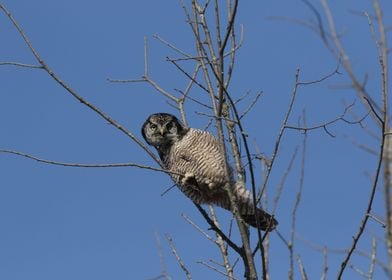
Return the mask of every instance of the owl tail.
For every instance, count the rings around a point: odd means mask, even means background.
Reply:
[[[272,216],[263,210],[259,208],[257,208],[257,216],[259,223],[260,229],[264,231],[271,231],[275,229],[278,224],[277,220]],[[256,215],[254,214],[241,214],[241,216],[246,223],[253,227],[257,228],[257,224]]]
[[[275,229],[278,224],[277,220],[271,215],[260,208],[256,208],[256,214],[253,201],[252,193],[248,191],[245,187],[241,185],[237,185],[234,189],[234,193],[237,199],[237,202],[241,216],[246,223],[253,227],[257,228],[257,219],[261,230],[266,231],[271,231]]]

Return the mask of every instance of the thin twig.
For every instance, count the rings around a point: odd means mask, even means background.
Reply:
[[[251,91],[252,90],[247,90],[243,95],[237,98],[234,102],[235,106],[236,105],[242,101],[243,100],[250,95]]]
[[[191,225],[198,231],[202,234],[209,240],[215,244],[216,244],[216,242],[212,237],[196,224],[188,217],[183,213],[180,215]]]
[[[12,23],[21,36],[24,41],[34,56],[45,71],[61,86],[71,95],[77,100],[89,108],[100,116],[112,125],[132,139],[133,141],[153,158],[158,164],[162,165],[159,159],[146,145],[133,134],[126,129],[102,111],[82,97],[66,83],[57,76],[40,56],[31,43],[29,39],[21,27],[17,22],[9,11],[0,3],[0,9],[2,10]]]
[[[217,227],[213,220],[209,217],[206,211],[199,205],[195,203],[194,204],[199,211],[211,227],[211,229],[221,236],[224,241],[235,251],[241,256],[243,255],[243,250],[237,245],[228,237],[221,231],[219,227]]]
[[[192,81],[202,89],[206,92],[209,93],[209,90],[203,85],[199,82],[191,75],[182,68],[176,61],[172,60],[171,59],[167,57],[167,60],[171,62],[171,63],[177,67],[177,69],[181,71],[186,77]]]
[[[184,272],[188,280],[192,280],[192,277],[189,271],[185,265],[181,258],[178,254],[173,242],[172,238],[167,234],[166,233],[166,238],[168,241],[171,248],[172,252],[181,268]]]
[[[27,64],[16,62],[0,62],[0,65],[9,65],[21,67],[30,68],[39,69],[43,69],[43,66],[39,65],[35,65]]]
[[[356,91],[358,96],[362,102],[368,108],[370,104],[373,107],[377,107],[377,111],[372,108],[372,113],[379,111],[379,107],[370,95],[366,91],[362,83],[359,82],[355,74],[350,61],[349,57],[346,52],[337,33],[333,16],[328,4],[328,0],[321,0],[321,2],[328,24],[331,34],[333,42],[337,50],[337,54],[335,51],[334,53],[337,58],[342,61],[342,64],[350,78],[353,87]],[[373,118],[378,116],[372,115]],[[363,102],[366,100],[368,102]]]
[[[375,175],[372,185],[365,213],[363,217],[362,221],[356,234],[353,238],[352,244],[344,260],[342,261],[340,269],[338,272],[338,279],[341,279],[342,275],[355,249],[357,244],[363,233],[366,226],[371,212],[374,199],[381,170],[384,151],[384,145],[385,137],[382,138],[380,145],[379,157],[377,163]]]
[[[148,69],[149,66],[148,61],[148,44],[146,36],[144,39],[144,68],[143,73],[144,73],[142,77],[138,79],[114,79],[110,78],[106,79],[110,82],[115,83],[147,83],[151,85],[154,89],[168,99],[172,101],[177,104],[179,104],[180,100],[179,98],[175,97],[175,96],[164,89],[150,77]]]
[[[158,249],[159,257],[160,260],[161,278],[163,278],[167,280],[171,280],[171,278],[168,274],[165,262],[163,255],[161,242],[160,239],[158,232],[155,232],[156,241]],[[158,279],[160,279],[159,277]]]
[[[107,78],[107,81],[113,83],[137,83],[146,82],[148,81],[144,78],[138,79],[119,79]]]
[[[285,128],[290,129],[300,130],[304,132],[315,130],[322,128],[325,130],[328,135],[334,138],[335,136],[328,131],[327,127],[340,121],[350,124],[357,124],[361,125],[364,120],[366,119],[369,114],[369,112],[365,114],[364,115],[364,116],[357,120],[351,121],[346,119],[345,117],[350,108],[354,106],[354,102],[352,104],[346,107],[341,115],[331,120],[318,125],[313,126],[309,127],[303,126],[303,127],[287,125],[286,124]]]
[[[294,206],[292,210],[292,216],[290,234],[289,246],[290,260],[289,279],[293,279],[294,275],[294,241],[296,226],[297,213],[301,200],[304,186],[305,170],[306,149],[307,147],[307,135],[308,134],[304,133],[302,148],[301,163],[301,169],[299,187],[297,192]],[[303,112],[303,121],[305,127],[306,125],[306,115],[304,110]]]
[[[195,113],[198,115],[203,116],[209,117],[210,118],[223,120],[228,122],[232,122],[234,124],[238,123],[237,122],[229,118],[221,116],[222,117],[217,117],[217,116],[201,112],[196,111]]]
[[[243,24],[240,24],[240,38],[238,44],[236,43],[235,42],[235,37],[233,37],[232,42],[233,42],[236,44],[233,44],[231,50],[224,54],[224,57],[226,57],[233,54],[242,47],[244,39],[243,32],[244,34],[244,28]],[[234,33],[234,28],[233,31]],[[226,85],[227,87],[227,82]]]
[[[330,48],[329,43],[327,36],[327,34],[324,27],[321,15],[320,14],[313,4],[310,1],[306,0],[302,0],[308,8],[312,11],[315,16],[317,21],[317,25],[319,32],[319,34],[322,39],[327,47]]]
[[[368,279],[371,280],[373,279],[374,272],[376,259],[377,245],[375,237],[374,239],[373,237],[372,242],[371,259],[369,269],[368,275]]]
[[[328,251],[327,247],[324,247],[323,250],[323,267],[322,271],[321,280],[326,280],[328,268]]]
[[[294,151],[291,157],[287,168],[286,169],[285,173],[283,174],[280,182],[277,189],[275,197],[273,201],[272,212],[272,214],[275,214],[282,192],[283,188],[285,184],[286,179],[292,168],[298,152],[299,148],[299,146],[296,146]]]
[[[240,118],[241,119],[246,116],[246,115],[254,106],[255,105],[262,94],[262,92],[258,92],[255,97],[254,99],[241,115]]]
[[[325,76],[318,79],[312,81],[300,82],[297,84],[302,85],[310,85],[320,83],[328,79],[337,74],[342,74],[338,71],[341,63],[339,59],[336,68],[330,73],[326,75]]]
[[[219,53],[220,53],[220,57],[224,55],[224,51],[229,38],[232,31],[236,15],[239,1],[238,0],[234,0],[233,6],[229,20],[227,25],[226,32],[225,36],[220,46]]]
[[[183,176],[183,174],[166,170],[166,169],[157,168],[149,166],[132,163],[121,163],[99,164],[92,164],[72,163],[62,162],[44,159],[24,153],[18,151],[8,150],[0,150],[0,153],[4,153],[11,154],[23,157],[42,163],[61,166],[67,167],[90,168],[102,168],[125,167],[134,167],[156,171],[165,173],[170,174]]]
[[[188,95],[187,98],[188,99],[197,104],[205,108],[212,110],[213,108],[210,106],[204,103],[203,103],[196,99]],[[179,90],[175,90],[181,93],[183,95],[185,94],[181,91]]]
[[[227,273],[223,271],[222,271],[215,267],[203,261],[197,261],[198,264],[201,264],[218,273],[225,276],[226,277],[231,280],[235,280],[237,278],[235,278],[232,276],[231,276]]]
[[[216,233],[216,244],[218,245],[223,261],[223,265],[221,265],[225,268],[226,272],[227,277],[228,275],[229,280],[234,279],[233,268],[230,264],[227,247],[225,246],[224,241],[220,235]],[[220,228],[220,226],[218,222],[214,208],[210,205],[209,208],[212,219],[218,228]]]
[[[368,146],[358,142],[357,140],[350,136],[346,134],[343,134],[341,135],[349,141],[355,146],[360,149],[370,154],[371,155],[376,156],[378,155],[377,151],[376,151],[372,148],[368,147]]]
[[[191,59],[191,55],[190,55],[183,51],[179,49],[179,48],[172,44],[167,41],[158,35],[153,35],[153,38],[157,39],[159,41],[168,47],[184,56],[185,57],[189,59],[190,57]]]
[[[278,237],[283,243],[285,246],[289,248],[290,247],[289,243],[286,238],[281,234],[283,233],[280,233],[280,231],[276,229],[275,231]]]
[[[303,280],[307,280],[308,278],[307,274],[304,267],[301,257],[298,254],[297,259],[298,263],[300,272],[301,274],[301,279]]]
[[[167,61],[172,62],[189,61],[194,60],[198,61],[205,58],[206,57],[198,56],[194,56],[190,57],[185,57],[187,58],[179,57],[174,57],[176,58],[168,57],[166,59]]]
[[[161,196],[161,197],[165,195],[174,188],[176,187],[176,184],[173,184],[173,185],[169,187],[163,192],[162,192],[160,196]]]
[[[145,78],[146,82],[147,82],[152,86],[159,92],[163,95],[170,100],[175,101],[173,102],[178,103],[178,98],[177,98],[173,95],[169,93],[161,87],[153,80],[148,76],[144,76],[143,78]]]
[[[188,127],[186,118],[185,113],[184,102],[188,99],[190,91],[194,84],[194,81],[192,80],[195,80],[199,72],[200,68],[200,64],[196,64],[195,69],[192,78],[188,83],[187,87],[185,89],[182,93],[182,99],[181,97],[178,101],[178,105],[182,120],[185,127]]]
[[[368,279],[368,277],[367,273],[366,273],[355,266],[354,264],[350,262],[350,263],[349,267],[360,276],[363,278]]]
[[[386,228],[386,222],[381,219],[381,218],[374,215],[370,213],[369,212],[368,216],[379,224],[384,228]]]
[[[299,76],[300,71],[298,68],[296,71],[294,87],[293,88],[290,102],[286,111],[286,114],[282,123],[275,145],[271,158],[269,165],[267,167],[267,173],[265,178],[264,179],[262,187],[257,197],[257,202],[259,202],[263,194],[268,182],[268,180],[270,176],[272,167],[273,167],[280,145],[283,134],[287,125],[288,120],[291,114],[296,97],[298,88]]]
[[[326,247],[325,245],[321,245],[311,241],[307,240],[302,237],[297,235],[297,239],[314,250],[321,253],[326,257],[326,254],[330,253],[335,254],[344,254],[344,255],[348,254],[349,250],[350,249],[330,248]],[[386,276],[390,276],[388,266],[378,259],[376,259],[375,262],[384,272]],[[370,260],[372,259],[371,253],[359,250],[355,250],[353,254],[364,257]]]

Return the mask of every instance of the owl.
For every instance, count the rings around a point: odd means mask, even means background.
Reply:
[[[210,204],[218,206],[230,211],[232,211],[232,207],[227,190],[227,186],[231,189],[236,199],[239,212],[244,221],[253,227],[257,227],[256,222],[256,217],[251,193],[241,184],[234,184],[230,185],[233,181],[231,172],[226,171],[224,155],[217,140],[211,133],[193,128],[185,128],[175,116],[167,113],[157,113],[149,116],[142,126],[142,135],[146,142],[154,147],[157,151],[162,162],[167,170],[171,172],[170,175],[181,191],[196,204]],[[260,228],[263,230],[273,230],[278,223],[272,216],[261,209],[257,207]]]

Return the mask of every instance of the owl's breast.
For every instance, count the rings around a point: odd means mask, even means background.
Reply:
[[[192,173],[199,185],[208,185],[211,189],[220,188],[229,181],[228,176],[225,171],[224,159],[216,139],[210,134],[206,132],[192,129],[191,128],[184,137],[172,147],[167,167],[170,170],[184,174],[187,173]]]

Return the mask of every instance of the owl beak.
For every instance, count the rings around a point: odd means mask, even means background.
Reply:
[[[159,131],[162,136],[166,135],[165,134],[165,128],[162,127],[162,129],[161,127]]]

